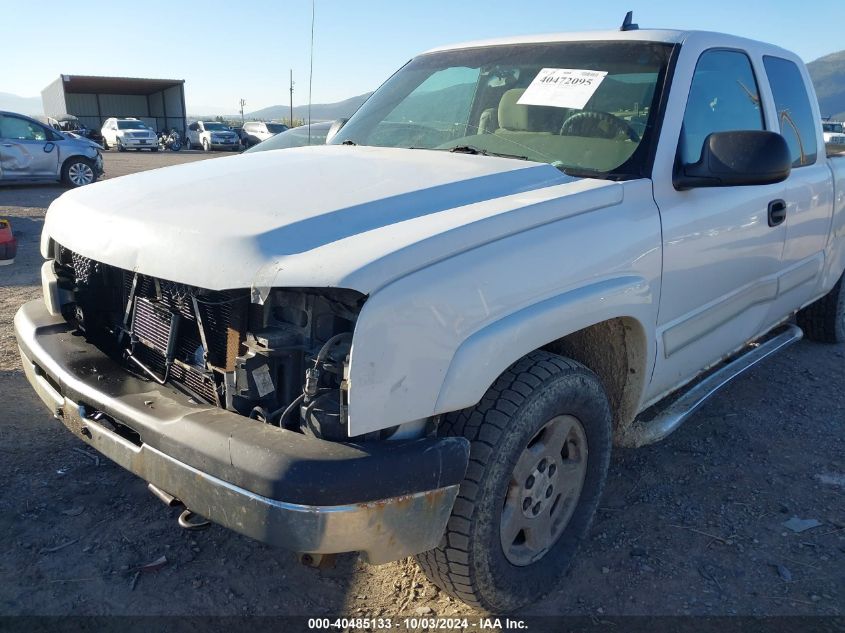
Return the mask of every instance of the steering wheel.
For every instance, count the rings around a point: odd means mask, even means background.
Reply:
[[[639,142],[640,138],[636,131],[631,127],[629,123],[614,115],[603,111],[581,111],[567,118],[563,123],[560,130],[560,135],[595,137],[611,139],[615,139],[621,136],[635,142]]]

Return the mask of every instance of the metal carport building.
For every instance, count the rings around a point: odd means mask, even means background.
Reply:
[[[143,120],[155,130],[175,128],[184,134],[186,126],[184,80],[153,79],[72,75],[62,75],[42,91],[42,100],[45,115],[56,118],[69,114],[76,116],[86,127],[99,129],[105,120],[111,117],[134,117]]]

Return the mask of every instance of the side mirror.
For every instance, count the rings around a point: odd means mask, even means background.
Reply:
[[[341,118],[335,120],[331,125],[327,135],[325,143],[329,144],[333,138],[348,121],[348,118]]]
[[[684,190],[701,187],[716,187],[762,185],[781,182],[789,176],[792,164],[791,152],[784,138],[779,134],[768,131],[733,131],[713,133],[706,137],[699,162],[679,166],[673,178],[674,187],[678,190]]]

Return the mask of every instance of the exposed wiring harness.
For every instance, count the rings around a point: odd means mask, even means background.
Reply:
[[[344,340],[353,338],[351,333],[340,333],[329,338],[320,349],[314,361],[314,367],[307,369],[305,373],[305,383],[303,387],[303,392],[284,408],[280,408],[270,413],[267,420],[271,422],[281,413],[277,425],[283,427],[286,419],[295,408],[302,403],[307,404],[324,394],[330,392],[332,388],[320,388],[319,384],[322,374],[321,368],[325,363],[332,348]]]

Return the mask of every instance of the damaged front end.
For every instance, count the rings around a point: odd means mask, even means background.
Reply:
[[[190,398],[235,412],[261,422],[335,441],[347,440],[348,373],[353,329],[366,297],[355,291],[343,289],[276,289],[269,292],[262,304],[251,303],[249,289],[210,291],[109,266],[54,245],[57,310],[93,343],[125,363],[126,369],[155,382],[174,386]]]
[[[106,265],[52,243],[42,273],[44,299],[23,305],[14,320],[25,376],[50,411],[82,441],[151,484],[161,498],[180,503],[195,514],[258,540],[312,555],[359,551],[367,562],[383,563],[433,548],[439,542],[468,463],[468,440],[429,433],[395,433],[388,423],[378,425],[386,430],[348,438],[349,367],[353,333],[365,296],[352,290],[292,288],[272,290],[260,304],[252,303],[248,290],[210,291]]]

